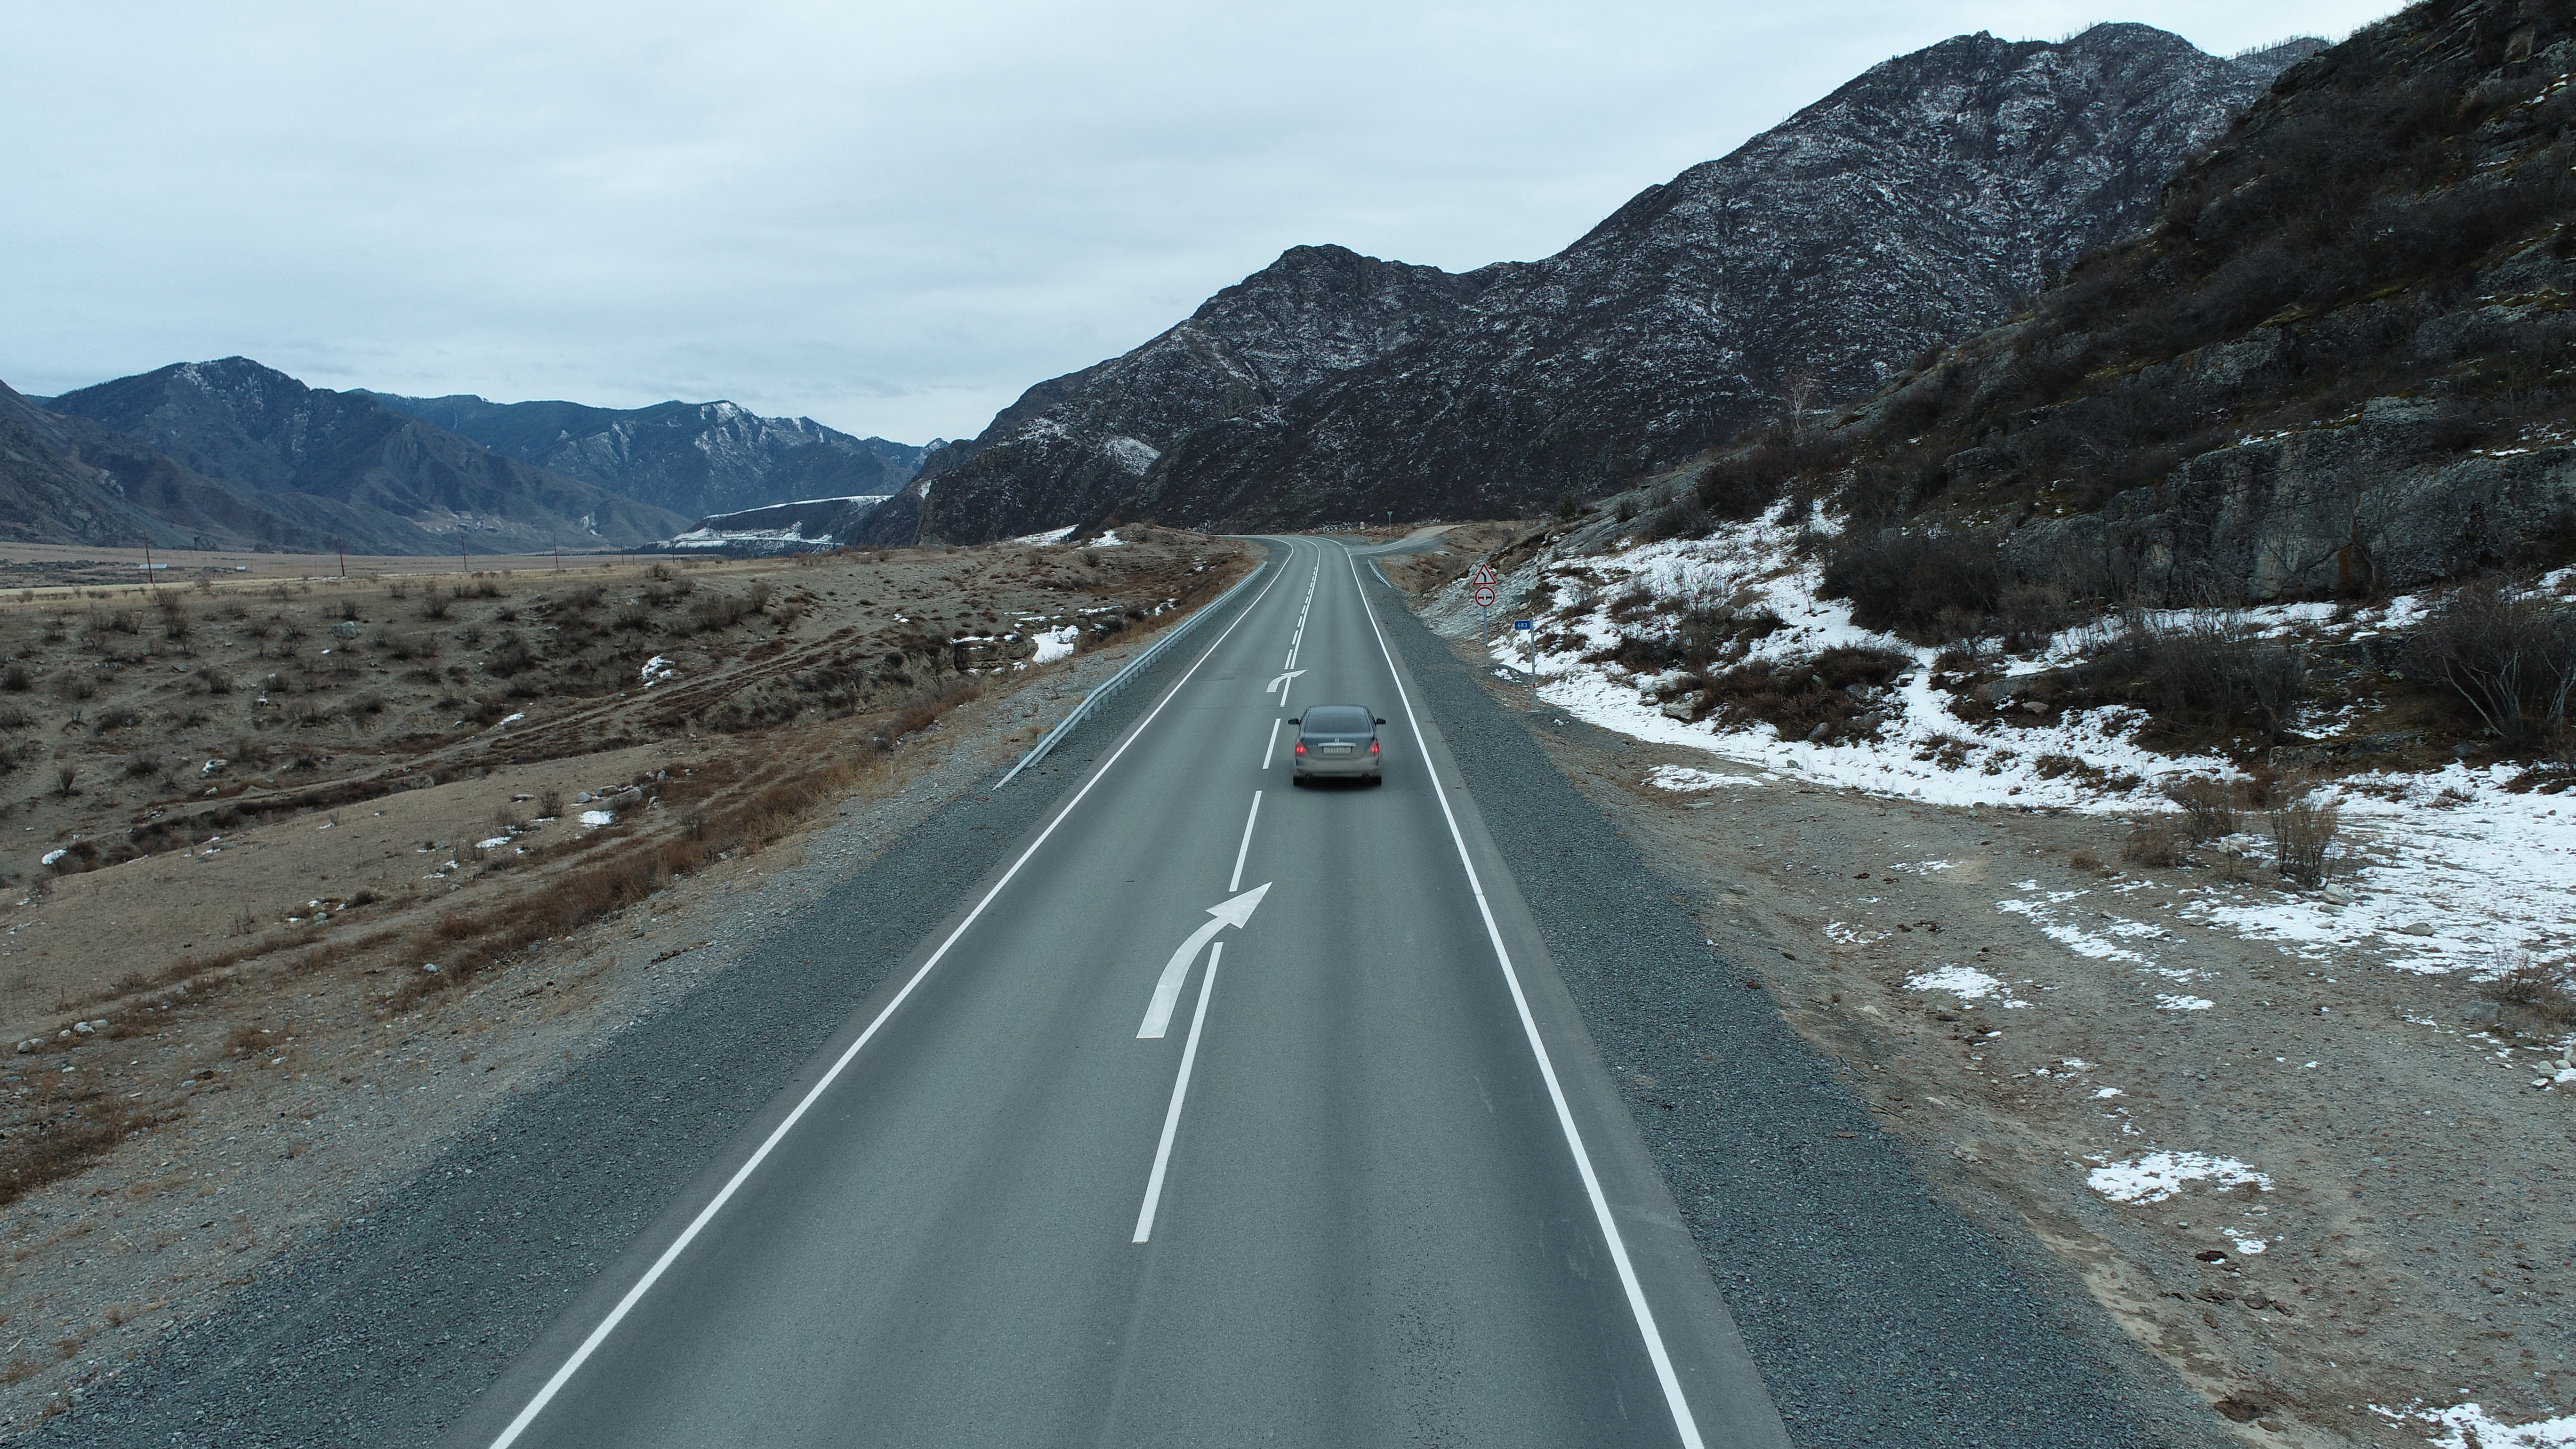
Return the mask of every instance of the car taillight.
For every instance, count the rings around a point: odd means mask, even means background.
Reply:
[[[1369,749],[1369,753],[1374,754],[1380,753],[1380,747],[1378,742],[1374,739],[1370,742]]]
[[[1301,740],[1294,744],[1294,754],[1301,756],[1307,752],[1305,747]]]

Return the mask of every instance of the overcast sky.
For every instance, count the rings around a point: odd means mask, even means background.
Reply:
[[[871,4],[70,4],[1,0],[0,132],[9,136],[0,380],[45,395],[178,361],[246,354],[319,386],[633,404],[714,397],[907,441],[973,434],[1026,385],[1132,348],[1292,244],[1326,242],[1453,270],[1554,253],[1640,189],[1729,150],[1878,61],[1964,31],[2053,40],[2103,18],[2155,23],[2222,55],[2302,32],[2336,38],[2394,8],[2383,0],[2143,0],[2107,14],[2096,0],[1847,0],[1508,4]]]

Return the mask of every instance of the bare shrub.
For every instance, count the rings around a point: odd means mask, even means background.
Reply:
[[[2562,975],[2526,958],[2480,987],[2481,993],[2501,1006],[2512,1009],[2537,1024],[2562,1029],[2576,1021],[2576,992]]]
[[[2103,869],[2102,860],[2089,848],[2078,848],[2070,855],[2069,865],[2079,871],[2097,872]]]
[[[2236,833],[2239,825],[2235,791],[2220,781],[2196,777],[2182,782],[2169,791],[2169,797],[2183,809],[2191,839],[2197,841],[2213,840]]]
[[[69,761],[62,761],[57,764],[54,772],[56,784],[55,792],[58,798],[69,798],[75,791],[79,770],[77,763]]]
[[[444,620],[450,613],[451,597],[445,589],[434,583],[425,588],[421,615],[428,620]]]
[[[2501,584],[2458,589],[2435,605],[2405,650],[2404,664],[2410,674],[2447,687],[2467,703],[2484,725],[2509,744],[2520,744],[2530,737],[2535,723],[2563,724],[2571,691],[2576,691],[2576,609]]]
[[[0,728],[11,729],[22,729],[31,727],[37,722],[35,716],[23,707],[13,703],[0,706]]]
[[[2162,868],[2182,864],[2187,842],[2180,822],[2169,816],[2158,816],[2134,825],[2122,843],[2120,854],[2123,861],[2140,866]]]
[[[2297,646],[2268,641],[2238,616],[2223,611],[2198,611],[2176,620],[2157,620],[2140,612],[2131,615],[2122,634],[2097,656],[2090,669],[2096,675],[2143,676],[2163,714],[2181,720],[2202,720],[2225,728],[2250,719],[2275,738],[2294,722],[2308,673],[2304,654]]]
[[[2276,866],[2282,876],[2311,889],[2322,885],[2328,880],[2330,853],[2338,830],[2339,814],[2334,806],[2302,800],[2287,801],[2269,814],[2275,849]]]
[[[0,671],[0,690],[16,693],[26,693],[33,688],[33,675],[25,664],[13,661]]]

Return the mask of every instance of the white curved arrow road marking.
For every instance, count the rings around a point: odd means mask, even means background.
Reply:
[[[1165,1036],[1175,1004],[1198,953],[1227,926],[1241,928],[1248,920],[1271,885],[1266,883],[1207,910],[1212,919],[1187,938],[1170,958],[1159,979],[1138,1034],[1138,1039],[1159,1039]]]

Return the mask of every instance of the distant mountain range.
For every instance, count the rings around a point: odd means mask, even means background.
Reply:
[[[1731,154],[1646,190],[1558,256],[1455,275],[1325,247],[1297,247],[1134,352],[1034,386],[975,439],[934,456],[907,494],[922,536],[956,543],[1006,537],[1117,513],[1194,526],[1283,527],[1324,521],[1527,513],[1699,452],[1749,427],[1870,391],[1925,350],[1997,322],[2078,258],[2146,224],[2163,183],[2317,41],[2222,60],[2150,26],[2110,23],[2055,44],[1966,35],[1884,63]]]
[[[730,402],[668,402],[622,411],[554,400],[499,404],[468,394],[423,399],[369,392],[378,401],[513,458],[694,519],[800,500],[892,495],[910,481],[939,442],[918,446],[848,435],[806,418],[764,418]]]
[[[935,448],[851,437],[806,419],[763,418],[726,401],[617,410],[554,402],[498,404],[467,395],[428,399],[319,389],[246,358],[170,366],[43,400],[0,387],[0,538],[115,546],[411,554],[644,545],[674,537],[699,517],[822,497],[846,513],[854,496],[872,501],[900,491]]]
[[[457,548],[498,551],[641,542],[667,537],[689,520],[585,482],[506,458],[463,437],[394,411],[366,394],[314,389],[283,373],[238,356],[213,362],[178,364],[52,398],[50,411],[103,425],[229,492],[352,537],[350,546],[395,553],[435,553]]]

